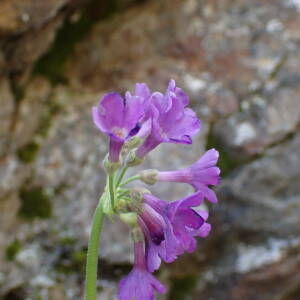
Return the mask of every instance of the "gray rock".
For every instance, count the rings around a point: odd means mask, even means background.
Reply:
[[[36,295],[43,299],[63,300],[83,299],[84,260],[93,212],[105,183],[105,176],[101,164],[107,149],[107,139],[92,125],[90,109],[105,92],[132,90],[135,82],[147,82],[152,89],[163,91],[170,77],[188,92],[193,107],[203,121],[202,133],[195,138],[194,146],[164,145],[152,152],[143,164],[128,173],[132,174],[144,168],[170,170],[190,165],[209,147],[216,147],[221,153],[220,166],[224,172],[221,184],[217,191],[220,203],[209,207],[213,230],[210,236],[199,243],[199,250],[161,268],[159,278],[169,287],[169,294],[158,299],[272,300],[277,299],[293,300],[299,298],[299,175],[300,165],[299,145],[300,101],[299,13],[296,1],[196,1],[150,1],[137,5],[130,0],[119,3],[122,9],[131,5],[136,6],[97,22],[102,11],[94,9],[90,25],[79,28],[82,34],[75,45],[66,44],[70,33],[66,25],[60,33],[68,32],[60,48],[68,50],[65,65],[58,64],[60,79],[55,81],[48,73],[32,77],[31,72],[37,60],[48,51],[66,17],[77,26],[82,11],[75,8],[107,7],[108,2],[89,4],[79,1],[53,0],[37,5],[32,1],[1,1],[0,11],[5,11],[0,20],[0,100],[1,104],[0,133],[0,209],[0,297],[7,299],[31,298]],[[116,299],[117,281],[130,270],[132,259],[132,246],[129,229],[117,220],[105,220],[100,259],[99,299],[107,300]],[[186,184],[164,184],[148,187],[158,196],[167,200],[177,199],[192,191]],[[52,65],[53,59],[45,62]]]
[[[202,274],[192,299],[197,299],[201,293],[207,297],[226,299],[232,295],[233,299],[239,299],[243,294],[248,300],[253,296],[252,292],[244,286],[248,280],[260,290],[260,295],[257,299],[272,299],[274,291],[281,295],[297,293],[293,282],[294,270],[290,266],[291,261],[299,261],[294,256],[294,251],[298,251],[300,243],[297,223],[300,207],[299,197],[300,193],[298,182],[300,175],[299,169],[300,157],[297,151],[300,141],[300,135],[296,134],[291,140],[267,150],[262,158],[244,165],[239,168],[223,181],[218,190],[220,203],[212,212],[215,225],[212,235],[203,245],[204,249],[215,249],[216,253],[208,253],[204,254],[209,265]],[[269,286],[282,270],[285,270],[285,288],[279,291]],[[217,240],[221,238],[221,243]]]
[[[217,122],[214,129],[214,133],[220,142],[224,145],[226,150],[241,157],[245,157],[263,153],[265,149],[283,140],[292,133],[298,130],[300,122],[300,104],[299,99],[300,91],[298,87],[293,88],[283,87],[272,92],[261,95],[257,95],[243,101],[242,105],[243,111],[232,115],[228,119],[224,119]]]
[[[54,105],[50,98],[51,91],[51,87],[49,81],[42,77],[35,77],[28,85],[23,99],[20,106],[16,120],[16,124],[14,132],[14,143],[12,146],[14,150],[22,149],[31,142],[38,142],[38,135],[46,134],[47,127],[51,121],[51,110]]]
[[[63,20],[63,16],[59,15],[51,20],[42,27],[34,30],[30,30],[28,34],[25,34],[16,39],[15,39],[14,43],[4,45],[4,50],[6,58],[9,59],[9,64],[6,65],[6,70],[14,75],[14,79],[21,88],[26,84],[34,66],[37,60],[44,54],[48,51],[52,44],[54,40],[56,34],[58,30],[62,25]]]

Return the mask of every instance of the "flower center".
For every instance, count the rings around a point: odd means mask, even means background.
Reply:
[[[127,133],[126,129],[122,128],[120,128],[116,127],[112,129],[113,134],[121,139],[122,139],[126,138],[127,134]]]

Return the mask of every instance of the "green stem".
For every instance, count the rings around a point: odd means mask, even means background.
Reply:
[[[123,199],[129,202],[130,202],[133,200],[129,197],[124,196],[120,199]]]
[[[124,190],[126,191],[121,191],[123,192],[118,193],[118,198],[120,198],[131,193],[130,192],[129,190]]]
[[[133,181],[138,180],[140,179],[140,175],[136,175],[136,176],[131,177],[126,180],[127,181],[122,182],[119,186],[121,187]]]
[[[111,205],[114,212],[115,207],[114,194],[114,174],[110,174],[112,175],[109,175],[109,190],[111,202]]]
[[[116,186],[117,187],[119,186],[125,174],[129,167],[128,165],[125,165],[122,170],[119,176],[117,181]]]
[[[97,277],[98,255],[99,243],[102,226],[103,222],[103,218],[104,214],[103,215],[102,205],[99,203],[95,211],[93,219],[87,255],[86,272],[85,295],[85,300],[96,300],[97,286]]]

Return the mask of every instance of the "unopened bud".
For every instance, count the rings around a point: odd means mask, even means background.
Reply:
[[[133,201],[138,202],[142,202],[143,200],[143,195],[146,194],[151,193],[150,191],[145,188],[141,187],[136,187],[132,189],[131,188],[130,195]]]
[[[144,199],[143,198],[143,194],[148,193],[150,193],[150,191],[142,187],[138,187],[131,189],[130,196],[132,200],[130,204],[130,208],[138,213],[139,213],[142,211]]]
[[[134,152],[130,152],[128,158],[127,165],[131,167],[134,166],[138,165],[142,163],[144,159],[142,158],[137,157]]]
[[[141,180],[146,183],[150,185],[152,185],[156,183],[157,181],[158,170],[154,169],[147,169],[149,170],[145,170],[139,173],[140,177],[140,181]]]
[[[130,203],[128,203],[128,201],[124,199],[118,199],[118,200],[115,206],[116,211],[119,212],[126,213],[130,211]]]
[[[137,214],[134,212],[129,212],[127,213],[121,213],[120,215],[120,219],[125,223],[132,227],[137,226]]]

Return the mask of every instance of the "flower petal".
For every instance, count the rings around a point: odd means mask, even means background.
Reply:
[[[211,225],[208,223],[204,223],[197,232],[197,235],[202,238],[203,238],[207,237],[211,230]]]
[[[125,106],[124,105],[124,100],[119,93],[109,93],[104,96],[101,101],[99,105],[99,110],[103,112],[99,115],[105,125],[107,129],[111,130],[114,128],[122,128],[123,123]]]
[[[203,184],[199,183],[193,183],[193,185],[197,190],[202,192],[205,197],[212,203],[217,203],[218,201],[217,197],[214,191]]]
[[[132,96],[128,93],[127,92],[125,97],[126,101],[125,110],[123,125],[122,123],[124,129],[125,127],[129,131],[136,127],[137,122],[141,119],[144,114],[143,98],[142,98],[138,96]]]
[[[136,83],[135,90],[135,95],[138,96],[139,96],[145,99],[149,98],[151,94],[150,90],[147,85],[148,84],[142,83]]]

